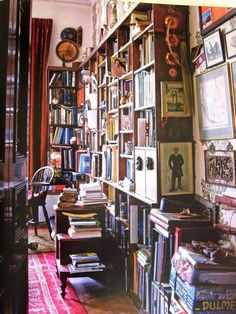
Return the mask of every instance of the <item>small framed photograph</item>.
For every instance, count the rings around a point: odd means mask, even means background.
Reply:
[[[204,29],[212,23],[212,8],[208,8],[206,11],[201,14],[201,18],[202,28]]]
[[[224,62],[224,56],[222,46],[221,36],[220,29],[217,30],[203,38],[204,48],[206,60],[206,64],[207,68],[217,65],[223,62]]]
[[[192,142],[174,142],[170,143],[160,143],[160,150],[161,172],[161,195],[171,195],[192,194],[194,190],[193,177],[193,147]]]
[[[161,103],[162,113],[162,117],[185,117],[190,115],[189,105],[186,100],[184,93],[184,91],[183,82],[177,81],[164,81],[162,82],[161,83],[161,96],[162,100]]]
[[[235,151],[214,151],[206,150],[204,151],[205,163],[205,170],[206,182],[210,183],[211,184],[218,184],[227,186],[231,187],[235,187],[236,185],[235,174]]]
[[[236,56],[236,29],[233,30],[225,34],[225,39],[227,55],[227,58],[231,58],[235,56]]]
[[[200,74],[195,77],[195,81],[196,101],[198,110],[200,139],[206,140],[233,138],[234,136],[234,127],[232,111],[231,91],[229,81],[229,69],[227,64],[223,65]]]

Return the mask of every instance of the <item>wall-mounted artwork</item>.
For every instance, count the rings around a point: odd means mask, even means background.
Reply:
[[[186,99],[184,96],[184,89],[183,82],[179,81],[165,81],[161,82],[161,90],[162,104],[161,102],[162,110],[162,117],[185,117],[190,115],[189,105],[186,101]]]
[[[213,69],[196,76],[196,100],[198,109],[199,121],[199,125],[200,139],[202,140],[221,139],[234,138],[234,128],[232,114],[232,108],[230,86],[229,80],[228,65],[224,63],[224,65]]]
[[[228,186],[233,187],[235,187],[236,182],[235,181],[235,151],[222,151],[224,150],[216,151],[210,151],[206,150],[205,152],[204,150],[205,160],[205,168],[206,182],[213,184],[219,184]]]
[[[203,38],[204,48],[206,61],[206,65],[208,68],[219,64],[223,62],[224,60],[224,55],[222,47],[221,36],[220,30],[219,29],[217,30]]]
[[[231,58],[236,56],[236,28],[225,34],[225,39],[227,55],[228,58]]]
[[[161,173],[161,195],[169,195],[192,194],[193,192],[193,161],[192,148],[193,150],[192,142],[174,142],[170,143],[161,143],[160,146]]]

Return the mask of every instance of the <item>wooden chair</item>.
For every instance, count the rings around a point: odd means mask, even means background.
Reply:
[[[52,231],[46,207],[46,199],[48,192],[49,187],[54,175],[54,171],[52,167],[48,166],[44,166],[37,170],[33,176],[29,184],[28,206],[31,211],[31,215],[32,219],[29,222],[29,226],[30,224],[34,225],[35,233],[36,237],[38,234],[37,230],[38,222],[38,218],[39,208],[41,207],[43,210],[43,212],[49,232],[50,236],[51,240],[52,239],[51,235]]]

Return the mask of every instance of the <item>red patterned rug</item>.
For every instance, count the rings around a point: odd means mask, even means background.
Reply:
[[[31,314],[35,313],[44,314],[88,314],[84,307],[80,302],[73,288],[69,281],[66,289],[67,293],[64,300],[61,296],[60,282],[57,276],[55,269],[55,252],[47,252],[49,253],[31,254],[29,256],[29,263],[28,267],[29,271],[29,294],[28,313]]]

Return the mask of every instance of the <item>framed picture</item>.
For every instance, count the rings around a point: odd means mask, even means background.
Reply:
[[[232,57],[236,56],[236,29],[235,29],[231,31],[226,33],[225,35],[225,39],[227,55],[228,58],[232,58]]]
[[[161,104],[162,110],[162,117],[185,117],[190,115],[189,105],[186,101],[186,99],[184,93],[183,82],[176,81],[172,81],[168,82],[167,81],[163,81],[162,83],[161,81],[161,94],[162,100]]]
[[[200,25],[201,33],[202,35],[206,35],[234,16],[236,12],[236,9],[232,7],[214,7],[200,6],[199,9]]]
[[[205,51],[206,65],[208,68],[219,64],[223,62],[224,62],[224,56],[222,46],[220,29],[217,30],[203,38],[204,50]]]
[[[234,138],[234,128],[232,114],[232,108],[230,88],[229,84],[229,80],[228,65],[224,63],[224,65],[213,69],[198,75],[195,78],[195,83],[196,99],[198,110],[198,114],[200,138],[202,140],[223,139],[230,138]]]
[[[210,151],[206,150],[204,151],[205,163],[205,170],[206,182],[213,184],[218,184],[227,186],[234,187],[236,186],[235,173],[235,151]]]
[[[231,70],[232,78],[233,92],[234,102],[236,105],[236,61],[232,63],[231,64]]]
[[[193,147],[192,142],[174,142],[170,143],[160,143],[160,150],[161,172],[161,195],[192,194],[194,189],[193,188],[193,157],[192,153]]]

